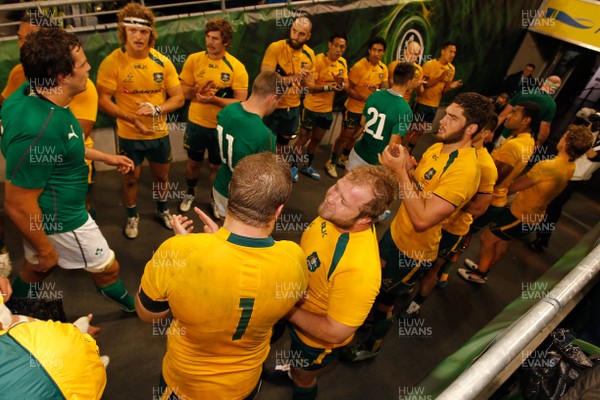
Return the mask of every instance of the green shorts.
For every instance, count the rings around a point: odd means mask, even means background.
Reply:
[[[276,143],[284,146],[288,144],[291,139],[296,137],[299,126],[299,122],[300,106],[296,107],[277,109],[270,115],[263,118],[263,121],[267,127],[273,131],[276,135]]]
[[[215,165],[221,165],[221,160],[219,148],[217,132],[216,128],[207,128],[199,125],[192,122],[188,121],[186,126],[186,130],[184,136],[184,148],[187,152],[188,157],[192,160],[198,162],[203,162],[205,151],[208,150],[208,155],[209,163]]]
[[[354,113],[349,111],[346,109],[344,113],[344,117],[342,123],[343,128],[352,129],[353,129],[360,125],[360,123],[362,115],[358,113]]]
[[[490,230],[494,235],[503,240],[508,241],[522,237],[534,231],[537,226],[537,223],[530,224],[524,223],[518,218],[513,215],[509,208],[504,208],[497,218],[490,226]]]
[[[317,127],[327,130],[331,127],[333,119],[333,112],[327,112],[323,113],[319,112],[314,112],[303,107],[300,121],[301,127],[307,130],[312,130]]]
[[[463,241],[464,237],[463,235],[456,235],[446,231],[442,229],[442,236],[439,245],[437,258],[446,259],[451,255],[456,252],[458,248]]]
[[[135,166],[139,165],[146,159],[150,162],[161,164],[166,164],[172,161],[171,145],[170,144],[169,136],[165,136],[161,138],[146,140],[137,140],[127,139],[119,137],[118,140],[118,153],[126,156],[133,160]]]
[[[386,264],[382,272],[381,290],[388,293],[400,295],[408,292],[419,278],[433,268],[433,261],[424,261],[413,259],[409,257],[398,249],[392,238],[390,229],[387,229],[379,243],[380,258],[386,262]]]
[[[291,358],[287,361],[291,367],[293,367],[308,371],[313,371],[321,369],[330,364],[337,359],[341,350],[341,347],[333,348],[315,348],[307,345],[299,338],[292,325],[290,323],[289,328],[291,340],[290,349]]]
[[[437,111],[437,107],[433,107],[425,105],[418,103],[416,103],[414,107],[413,114],[420,116],[414,118],[414,121],[425,122],[432,123],[435,118]]]
[[[474,220],[470,227],[470,233],[476,233],[483,229],[488,225],[495,221],[498,217],[503,211],[505,207],[498,207],[490,205],[484,214]]]

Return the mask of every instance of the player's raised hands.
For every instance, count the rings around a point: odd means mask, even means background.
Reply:
[[[204,224],[204,228],[203,228],[205,233],[214,233],[218,231],[219,230],[219,226],[206,214],[197,207],[194,207],[194,210]]]
[[[184,235],[192,232],[194,227],[193,226],[193,221],[186,216],[178,215],[171,215],[171,220],[172,228],[175,234]]]

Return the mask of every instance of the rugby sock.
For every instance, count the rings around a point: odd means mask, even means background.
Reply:
[[[332,152],[331,152],[330,156],[330,160],[332,164],[333,164],[337,163],[338,159],[338,155],[336,153]]]
[[[373,352],[377,351],[380,347],[383,339],[393,324],[392,316],[390,315],[388,318],[388,313],[377,310],[375,310],[374,315],[374,321],[372,329],[369,337],[363,344],[366,348]]]
[[[156,203],[157,211],[161,213],[168,210],[167,203],[166,201],[157,201]]]
[[[186,179],[187,187],[188,185],[187,194],[195,196],[195,189],[197,185],[199,179],[197,178],[193,179]]]
[[[342,154],[347,158],[349,156],[352,149],[343,149]]]
[[[316,156],[313,154],[308,154],[307,152],[308,163],[307,161],[307,166],[311,166],[314,158]]]
[[[293,400],[312,400],[316,399],[317,395],[317,384],[314,385],[308,388],[298,386],[294,384],[293,387]]]
[[[135,312],[134,298],[129,295],[127,290],[124,286],[120,277],[116,282],[107,286],[99,287],[101,286],[96,286],[100,293],[109,298],[115,301],[120,304],[123,309],[128,312]]]
[[[134,218],[138,216],[137,206],[135,205],[131,207],[127,207],[127,213],[129,218]]]
[[[453,268],[456,263],[451,261],[446,261],[442,267],[441,266],[441,271],[439,281],[443,282],[448,280],[449,273],[451,272]]]
[[[427,298],[427,296],[423,296],[419,294],[417,294],[413,300],[413,301],[419,305],[422,305],[424,303]]]
[[[30,283],[26,282],[17,274],[16,278],[12,283],[13,297],[17,297],[22,298],[26,297],[33,298],[37,297],[37,291],[38,293],[37,287],[35,283]]]

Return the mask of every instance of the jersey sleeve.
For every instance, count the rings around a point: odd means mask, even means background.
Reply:
[[[192,55],[187,58],[182,68],[181,72],[179,76],[181,81],[185,83],[190,86],[194,86],[195,82],[194,75],[195,63],[196,55]]]
[[[360,80],[362,72],[361,69],[360,62],[357,62],[350,70],[348,77],[349,81],[356,85]]]
[[[97,118],[98,104],[98,94],[95,86],[92,81],[88,78],[87,86],[85,91],[75,96],[69,105],[75,117],[79,120],[86,120],[95,122]]]
[[[166,82],[166,86],[167,90],[178,86],[181,85],[178,74],[174,65],[167,57],[165,64]]]
[[[545,166],[549,163],[545,160],[538,163],[536,163],[526,175],[529,179],[535,183],[537,183],[541,181],[546,177],[548,176]]]
[[[454,79],[456,72],[456,68],[453,66],[451,66],[450,69],[451,73],[448,81],[449,82],[451,83]]]
[[[544,113],[541,116],[541,120],[544,122],[551,122],[554,118],[556,110],[556,103],[553,101],[548,101],[548,106]]]
[[[334,276],[331,288],[327,315],[336,321],[347,326],[354,327],[360,326],[367,317],[379,290],[379,283],[371,279],[372,277],[361,269],[350,269]],[[352,293],[351,297],[348,293]]]
[[[270,129],[267,128],[269,133],[268,139],[267,139],[263,142],[263,146],[262,151],[267,151],[273,153],[277,152],[276,151],[276,141],[275,136]]]
[[[171,284],[171,272],[174,268],[167,268],[174,263],[172,258],[179,256],[181,250],[173,245],[178,241],[178,236],[170,238],[166,241],[155,251],[151,260],[146,264],[141,281],[141,288],[146,295],[153,301],[168,301],[169,297],[169,291]]]
[[[423,66],[423,76],[425,77],[432,78],[431,75],[433,71],[433,66],[432,61],[427,61]]]
[[[234,72],[234,79],[232,85],[232,90],[247,90],[249,85],[249,77],[246,68],[241,62],[236,64],[236,69]]]
[[[26,80],[24,75],[23,68],[21,64],[17,64],[10,72],[7,81],[6,85],[1,94],[5,99],[7,98],[23,84]]]
[[[480,193],[492,193],[497,180],[498,176],[497,170],[492,161],[490,164],[481,165],[481,176],[479,186],[477,192]]]
[[[107,56],[101,63],[99,67],[96,81],[96,85],[100,85],[110,90],[115,91],[117,90],[118,83],[117,80],[117,70],[113,62],[112,52],[111,55]]]
[[[517,143],[505,142],[506,144],[500,148],[495,151],[494,158],[495,160],[503,163],[509,165],[514,166],[521,161],[522,154],[516,146],[521,146]]]
[[[465,202],[469,200],[476,191],[480,181],[480,169],[478,168],[470,173],[459,168],[455,168],[454,170],[444,173],[440,180],[439,184],[433,192],[437,196],[443,199],[457,207],[462,207]]]
[[[519,92],[518,94],[517,94],[510,98],[509,103],[513,107],[519,104],[523,101],[522,96]]]
[[[388,75],[393,75],[394,70],[397,65],[399,64],[399,60],[395,60],[389,64],[387,68],[388,68]]]
[[[263,58],[262,63],[263,64],[267,65],[273,68],[277,68],[277,51],[276,47],[279,42],[272,42],[268,47]]]
[[[387,83],[389,78],[389,72],[387,66],[385,66],[382,62],[383,75],[384,73],[383,82],[386,83]]]
[[[64,145],[49,134],[38,136],[36,131],[36,134],[18,135],[10,144],[5,147],[6,151],[4,155],[6,159],[6,179],[16,186],[28,189],[40,189],[45,187],[53,173],[54,163],[48,163],[46,159],[50,153],[54,158],[58,159],[66,156]],[[39,151],[35,149],[44,149]]]

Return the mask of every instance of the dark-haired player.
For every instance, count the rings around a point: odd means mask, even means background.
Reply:
[[[180,76],[182,87],[186,99],[191,99],[186,130],[184,137],[184,148],[187,152],[188,160],[186,166],[187,195],[178,206],[182,212],[188,212],[195,198],[195,191],[205,153],[207,150],[210,169],[210,182],[212,186],[221,164],[217,134],[217,114],[226,106],[233,103],[246,100],[248,93],[248,74],[243,64],[237,59],[227,52],[233,37],[233,31],[231,25],[220,17],[207,21],[204,32],[206,41],[206,51],[195,53],[188,57],[182,69]],[[220,217],[211,193],[211,208],[215,219]]]

